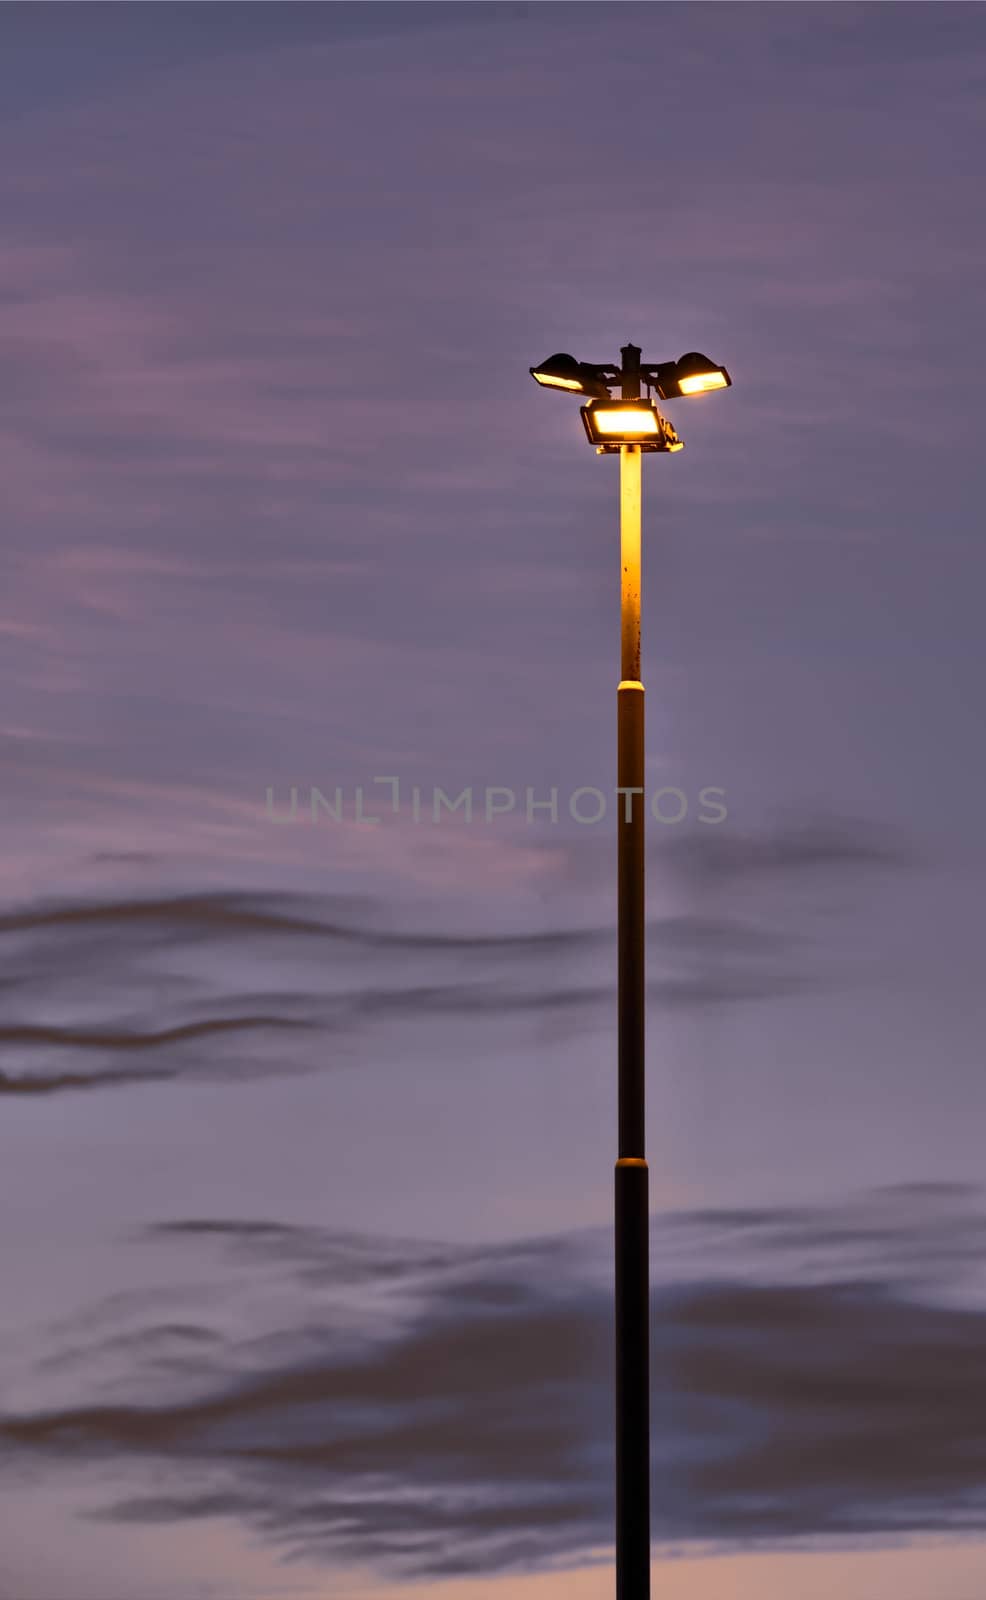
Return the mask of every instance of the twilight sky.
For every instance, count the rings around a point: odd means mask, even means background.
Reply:
[[[618,657],[617,463],[586,446],[574,401],[536,389],[526,369],[556,349],[607,363],[631,340],[653,361],[700,348],[732,371],[729,393],[667,405],[686,450],[644,468],[644,652],[652,794],[649,880],[655,1590],[670,1600],[977,1599],[986,1589],[986,1191],[982,1187],[984,693],[981,344],[986,268],[986,12],[966,4],[231,3],[4,5],[0,19],[0,741],[4,780],[0,827],[0,1600],[602,1600],[612,1594],[611,1195],[615,1153],[614,720]],[[468,790],[473,814],[433,807]]]

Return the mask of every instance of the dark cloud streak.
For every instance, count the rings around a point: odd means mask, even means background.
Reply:
[[[117,1339],[117,1357],[131,1360],[131,1398],[6,1415],[0,1429],[10,1468],[23,1459],[127,1466],[132,1488],[97,1514],[113,1522],[172,1523],[219,1515],[241,1520],[275,1545],[316,1561],[368,1561],[383,1575],[400,1580],[536,1569],[587,1559],[611,1538],[611,1295],[599,1276],[602,1242],[594,1233],[487,1248],[375,1241],[271,1222],[202,1219],[155,1224],[144,1237],[218,1248],[236,1274],[292,1270],[304,1295],[361,1293],[387,1284],[392,1309],[336,1328],[322,1298],[309,1300],[293,1331],[228,1345],[229,1376],[213,1368],[206,1390],[140,1403],[140,1338]],[[935,1239],[983,1241],[982,1195],[958,1186],[904,1187],[836,1208],[683,1213],[654,1221],[656,1247],[684,1245],[693,1264],[723,1262],[722,1235],[738,1229],[760,1252],[744,1272],[658,1272],[652,1297],[655,1537],[720,1543],[970,1530],[986,1527],[986,1308],[941,1296]],[[214,1336],[193,1323],[180,1325],[175,1345]],[[145,1493],[132,1479],[153,1464],[158,1487]],[[158,1351],[166,1328],[143,1325],[145,1345]],[[161,1472],[182,1476],[183,1488],[169,1488]],[[912,1246],[916,1223],[923,1244],[919,1263]]]
[[[256,1073],[320,1069],[330,1057],[314,1048],[305,1061],[275,1045],[263,1056],[259,1043],[265,1033],[350,1039],[387,1024],[461,1018],[496,1022],[509,1016],[554,1019],[602,1014],[614,1001],[613,926],[575,924],[485,932],[447,930],[431,925],[395,925],[386,904],[370,896],[214,891],[204,893],[46,901],[11,908],[0,914],[0,938],[7,949],[3,986],[21,997],[20,1016],[0,1026],[0,1051],[133,1052],[196,1048],[196,1056],[157,1079],[217,1075],[231,1082]],[[758,902],[742,917],[723,913],[695,893],[693,907],[650,919],[648,994],[656,1008],[698,1010],[796,996],[860,979],[857,969],[833,965],[815,940]],[[753,836],[705,831],[665,845],[659,859],[696,890],[741,879],[759,885],[798,883],[803,871],[901,868],[910,858],[873,828],[814,822]],[[3,1076],[0,1093],[32,1095],[129,1085],[150,1079],[138,1071],[108,1069]],[[259,993],[256,980],[225,993],[209,962],[213,955],[227,967],[231,956],[260,962],[273,973],[290,958],[282,992]],[[218,1047],[238,1034],[252,1038],[249,1060],[230,1060]],[[586,861],[561,851],[561,875],[574,885]],[[193,952],[184,975],[174,972],[174,953]],[[90,1022],[94,995],[104,995],[99,1022]],[[50,1020],[51,1001],[62,992],[62,1018]],[[85,1006],[86,1021],[63,1020],[79,1006]],[[31,1016],[29,1007],[34,994],[47,1015]],[[143,1018],[135,1025],[135,1000],[144,993]]]

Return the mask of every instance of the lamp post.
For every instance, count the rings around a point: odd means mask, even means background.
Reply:
[[[621,624],[620,677],[617,693],[618,1153],[615,1170],[615,1316],[616,1600],[648,1600],[650,1593],[649,1262],[648,1168],[645,1156],[645,797],[644,687],[641,678],[641,469],[643,452],[677,453],[684,445],[650,399],[641,399],[641,383],[665,400],[731,385],[728,372],[694,351],[676,361],[641,367],[639,346],[622,347],[620,367],[590,365],[560,353],[530,372],[539,384],[592,397],[580,410],[587,435],[599,454],[620,453]],[[618,403],[609,392],[618,381],[621,390]]]

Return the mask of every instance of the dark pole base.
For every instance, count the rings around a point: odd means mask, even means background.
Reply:
[[[649,1378],[648,1168],[645,1159],[627,1158],[617,1161],[615,1172],[615,1314],[616,1362],[616,1600],[650,1600]]]

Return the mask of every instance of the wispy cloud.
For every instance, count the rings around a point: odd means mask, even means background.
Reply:
[[[781,820],[757,833],[721,827],[665,835],[654,850],[656,860],[694,881],[729,883],[743,878],[770,884],[818,873],[850,876],[917,866],[915,852],[893,828],[862,819],[822,816]]]
[[[593,1233],[482,1248],[380,1240],[264,1221],[203,1219],[156,1224],[141,1239],[212,1252],[228,1291],[272,1273],[301,1296],[293,1324],[222,1343],[211,1320],[149,1320],[134,1302],[127,1327],[112,1326],[112,1396],[6,1414],[0,1427],[10,1469],[38,1455],[52,1466],[99,1460],[109,1477],[124,1467],[132,1487],[97,1514],[111,1521],[175,1523],[219,1514],[244,1521],[278,1550],[329,1563],[366,1562],[386,1577],[408,1579],[566,1567],[595,1557],[611,1541],[611,1313],[604,1271],[609,1236]],[[957,1287],[982,1255],[986,1218],[978,1192],[944,1186],[904,1186],[831,1207],[671,1215],[655,1219],[653,1294],[654,1526],[660,1541],[723,1544],[866,1534],[892,1540],[905,1533],[981,1528],[986,1520],[982,1418],[986,1397],[980,1356],[986,1313],[969,1287],[957,1300]],[[87,1365],[108,1355],[98,1335],[88,1350],[77,1339],[68,1371],[84,1397]],[[139,1397],[153,1379],[154,1401]]]
[[[322,1069],[335,1058],[325,1041],[372,1042],[374,1030],[393,1022],[424,1023],[460,1018],[495,1029],[507,1016],[599,1020],[615,1002],[614,928],[604,920],[567,926],[560,914],[538,926],[523,920],[487,930],[444,925],[433,907],[431,920],[401,912],[378,895],[217,890],[192,893],[31,900],[0,912],[0,939],[6,950],[3,984],[9,997],[0,1050],[19,1070],[6,1072],[0,1093],[28,1095],[156,1081],[141,1071],[138,1058],[166,1056],[170,1079],[219,1077],[230,1083],[262,1073]],[[701,1009],[803,994],[849,979],[808,934],[762,913],[740,917],[707,908],[650,918],[648,993],[656,1009]],[[685,875],[783,878],[808,866],[897,864],[897,856],[854,838],[810,828],[798,833],[706,845],[701,837],[682,847]],[[529,846],[539,866],[554,847]],[[245,963],[250,979],[236,980],[237,964]],[[42,1069],[53,1055],[61,1057],[57,1070]],[[573,863],[563,858],[559,870],[567,876]],[[114,1058],[133,1058],[125,1071]]]

